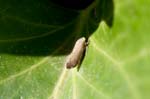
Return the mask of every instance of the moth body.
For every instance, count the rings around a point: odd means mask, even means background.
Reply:
[[[66,68],[68,68],[69,69],[74,67],[80,64],[81,60],[83,56],[84,51],[85,52],[87,44],[85,37],[81,37],[83,38],[78,39],[76,42],[72,51],[67,58],[66,63],[65,62]]]

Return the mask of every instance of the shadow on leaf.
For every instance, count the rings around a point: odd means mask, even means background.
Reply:
[[[113,23],[113,16],[114,9],[112,0],[100,0],[94,1],[95,4],[87,15],[84,16],[84,12],[89,9],[87,8],[80,10],[66,8],[63,6],[52,3],[48,0],[38,0],[40,1],[34,0],[24,0],[17,2],[9,1],[9,2],[6,0],[2,3],[0,3],[1,8],[0,9],[0,53],[5,53],[19,55],[36,56],[59,55],[61,55],[68,54],[72,49],[76,40],[80,37],[85,36],[87,39],[98,27],[100,22],[103,20],[111,27]]]

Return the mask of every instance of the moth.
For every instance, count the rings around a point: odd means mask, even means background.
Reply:
[[[79,38],[76,42],[72,51],[68,56],[65,63],[66,68],[69,69],[76,67],[78,64],[78,71],[85,55],[86,49],[88,45],[88,43],[85,37],[80,37],[82,38]]]

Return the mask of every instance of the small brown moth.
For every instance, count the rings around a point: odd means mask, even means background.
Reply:
[[[77,65],[81,65],[81,63],[83,59],[85,54],[86,48],[88,44],[85,37],[81,37],[83,38],[79,38],[76,42],[72,51],[68,56],[66,61],[65,65],[67,69],[70,69],[77,66]]]

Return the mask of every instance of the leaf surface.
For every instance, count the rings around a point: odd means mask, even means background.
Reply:
[[[113,26],[109,29],[108,25],[111,26],[112,14],[111,7],[103,2],[96,1],[86,9],[81,11],[78,11],[61,7],[52,3],[47,0],[24,0],[20,1],[16,0],[1,0],[0,3],[0,98],[3,99],[46,99],[149,99],[150,83],[149,74],[150,76],[150,45],[149,22],[150,13],[147,12],[150,10],[149,6],[150,2],[147,0],[123,0],[125,1],[114,0],[115,5]],[[64,64],[66,56],[73,46],[76,40],[82,36],[89,36],[89,44],[85,58],[79,71],[79,73],[76,68],[69,70],[65,70]]]

